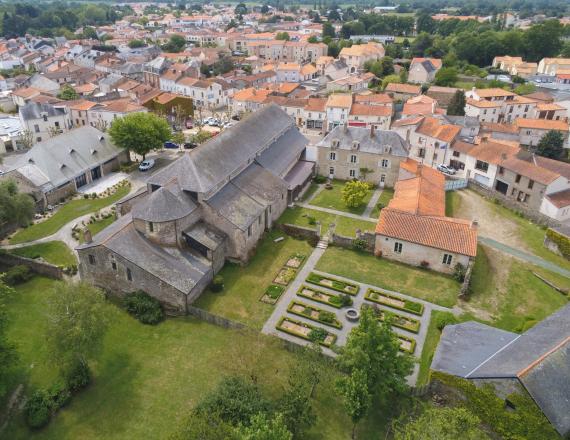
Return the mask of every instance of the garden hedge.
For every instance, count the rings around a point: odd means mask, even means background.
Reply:
[[[309,274],[306,280],[307,282],[326,288],[354,296],[358,294],[359,289],[358,285],[339,280],[331,277],[319,275],[313,272]],[[332,286],[328,286],[321,283],[324,280],[328,280],[332,282]],[[357,290],[354,292],[344,290],[345,287],[352,287]]]
[[[382,292],[369,288],[365,295],[365,299],[392,308],[399,310],[405,311],[419,316],[422,316],[424,309],[423,304],[419,303],[397,296]],[[390,303],[382,301],[378,299],[372,298],[372,294],[380,295],[378,296],[388,298],[404,302],[404,306],[400,307]]]
[[[288,307],[288,312],[295,315],[300,316],[313,321],[321,323],[325,325],[340,329],[342,328],[342,323],[338,319],[336,315],[334,317],[334,321],[330,322],[328,321],[324,321],[320,319],[316,319],[308,315],[306,315],[300,312],[294,311],[293,308],[296,305],[301,306],[305,308],[311,309],[320,313],[328,311],[319,308],[296,301],[292,301]],[[327,313],[332,313],[331,311]]]
[[[293,323],[305,326],[311,330],[318,328],[305,323],[293,319],[288,317],[282,317],[276,326],[276,329],[285,333],[310,341],[310,337],[281,327],[284,321],[289,321]],[[318,342],[325,347],[329,347],[333,345],[336,341],[337,337],[335,334],[329,333],[327,332],[333,339],[329,345],[323,341]]]

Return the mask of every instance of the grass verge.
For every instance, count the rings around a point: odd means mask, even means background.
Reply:
[[[41,243],[24,247],[11,250],[10,253],[21,256],[34,259],[40,257],[47,262],[62,267],[69,266],[77,264],[77,260],[72,252],[64,242],[60,241],[48,241],[50,242]]]

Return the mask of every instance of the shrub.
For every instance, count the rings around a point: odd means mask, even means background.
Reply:
[[[89,197],[89,195],[88,194],[84,194],[83,197],[84,199],[88,199]]]
[[[429,267],[430,263],[428,261],[424,260],[423,259],[420,263],[420,267],[424,269],[430,268]]]
[[[453,278],[457,281],[462,283],[465,279],[467,268],[460,263],[457,263],[454,268]]]
[[[321,311],[319,314],[319,320],[326,323],[331,323],[335,322],[335,319],[336,317],[334,313],[327,311]]]
[[[158,324],[164,317],[164,313],[160,304],[155,298],[153,298],[143,291],[139,291],[128,294],[125,298],[124,302],[126,308],[129,313],[137,318],[142,324]]]
[[[302,312],[302,314],[307,316],[311,316],[312,310],[311,308],[307,307],[305,307]]]
[[[29,268],[29,267],[22,265],[14,266],[7,271],[5,275],[4,280],[7,284],[13,286],[27,281],[33,277],[33,274]]]
[[[309,332],[308,336],[311,341],[316,342],[324,342],[325,338],[328,336],[328,332],[325,330],[321,328],[315,327]]]
[[[78,362],[70,368],[65,377],[67,387],[71,392],[75,392],[86,387],[89,383],[91,379],[90,371],[87,363],[83,362]]]
[[[363,239],[354,239],[353,242],[353,248],[356,250],[362,251],[366,250],[367,246],[367,241]]]
[[[313,178],[314,182],[318,184],[322,184],[326,182],[327,180],[326,176],[318,175]]]
[[[51,402],[51,406],[53,410],[61,408],[65,406],[69,401],[71,397],[71,394],[67,386],[64,382],[58,381],[51,387],[48,391],[49,398]]]
[[[220,275],[216,275],[213,279],[210,288],[213,292],[219,292],[223,290],[224,286],[224,280],[222,276]]]
[[[316,224],[316,220],[315,217],[311,216],[308,216],[307,218],[309,226],[310,225],[314,225]]]
[[[440,312],[435,316],[436,324],[437,329],[441,331],[448,325],[456,324],[457,320],[453,314],[449,312]]]
[[[347,307],[352,305],[353,303],[353,301],[351,297],[347,294],[342,294],[340,297],[340,303],[342,307]]]
[[[25,421],[28,426],[33,429],[38,429],[44,426],[49,422],[52,408],[52,403],[47,392],[44,390],[36,390],[27,401],[25,407]]]

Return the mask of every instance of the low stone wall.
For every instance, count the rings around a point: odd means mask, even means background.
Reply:
[[[63,269],[49,263],[15,255],[2,251],[4,252],[0,252],[0,264],[2,264],[10,267],[20,265],[24,265],[30,268],[31,271],[37,274],[51,278],[60,280],[63,279]]]
[[[192,306],[188,306],[188,314],[206,322],[225,328],[230,329],[244,329],[248,327],[241,323],[236,322],[220,316],[209,312],[205,310]]]
[[[357,239],[364,240],[366,243],[366,247],[364,250],[367,252],[373,253],[375,244],[375,234],[368,232],[360,232],[362,233],[357,233],[355,237],[349,237],[336,234],[332,234],[332,244],[340,247],[352,249],[354,248],[354,241]]]
[[[472,189],[484,197],[490,199],[495,199],[499,201],[501,205],[507,208],[520,213],[533,222],[545,226],[560,226],[560,222],[544,215],[539,212],[528,207],[490,188],[483,186],[472,179],[469,179],[468,188]]]
[[[305,240],[307,240],[312,243],[312,242],[317,243],[320,237],[319,229],[319,225],[316,225],[316,228],[314,229],[292,224],[277,224],[276,227],[279,230],[293,237]]]

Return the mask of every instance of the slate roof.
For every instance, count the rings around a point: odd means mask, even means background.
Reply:
[[[45,113],[48,117],[57,116],[61,116],[65,115],[65,109],[60,107],[56,107],[50,104],[31,102],[29,102],[23,106],[19,108],[19,113],[22,119],[24,120],[41,119]]]
[[[176,183],[165,187],[161,187],[152,193],[142,202],[135,205],[132,210],[132,214],[133,218],[151,222],[164,222],[176,220],[185,217],[194,211],[197,207],[190,197],[181,191]]]
[[[259,203],[232,183],[227,184],[211,198],[205,202],[219,214],[240,230],[245,231],[258,217],[262,215],[265,210],[265,206]]]
[[[338,148],[342,150],[352,150],[354,141],[359,142],[359,151],[369,153],[383,154],[386,147],[390,147],[390,154],[395,156],[406,157],[408,156],[409,147],[405,140],[397,133],[393,131],[381,130],[374,130],[373,136],[371,136],[371,130],[366,128],[358,127],[347,127],[337,126],[322,140],[316,145],[319,147],[330,147],[333,140],[339,140],[339,144]]]
[[[308,141],[298,130],[295,126],[292,126],[269,148],[264,151],[257,157],[256,161],[265,168],[283,179],[289,170],[290,165],[299,157],[306,147]]]

